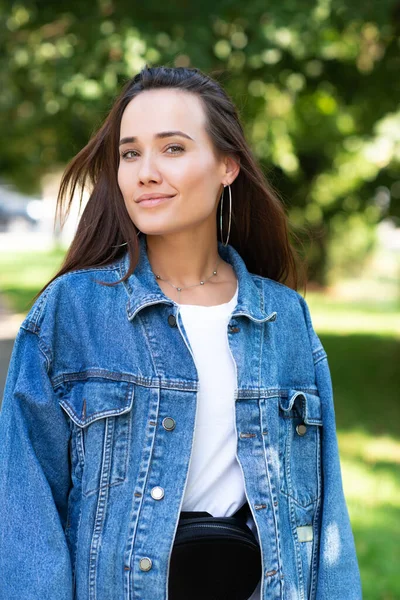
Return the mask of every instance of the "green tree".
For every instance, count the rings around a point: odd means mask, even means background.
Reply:
[[[286,204],[292,224],[308,244],[307,230],[314,240],[308,251],[313,277],[323,283],[329,238],[354,214],[360,214],[368,227],[387,214],[399,215],[400,114],[398,109],[399,87],[399,29],[400,2],[391,0],[376,2],[333,0],[268,2],[257,0],[247,3],[237,0],[206,0],[198,4],[176,0],[171,3],[100,0],[88,3],[61,0],[57,2],[24,0],[0,4],[1,73],[0,124],[4,142],[0,147],[0,175],[16,182],[19,187],[32,192],[38,190],[42,175],[52,168],[66,163],[84,144],[105,115],[122,83],[145,65],[195,66],[218,77],[238,105],[249,139],[273,186]]]

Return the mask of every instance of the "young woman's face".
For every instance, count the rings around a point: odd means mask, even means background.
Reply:
[[[223,158],[219,162],[214,155],[210,139],[205,130],[205,116],[201,102],[196,95],[184,91],[169,89],[143,91],[127,105],[122,118],[120,130],[120,159],[118,171],[118,182],[130,218],[139,230],[146,234],[160,235],[198,228],[199,223],[209,222],[210,227],[215,226],[216,219],[215,214],[224,183],[229,183]],[[173,196],[155,204],[137,202],[143,194]]]

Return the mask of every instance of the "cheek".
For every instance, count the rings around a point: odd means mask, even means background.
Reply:
[[[210,190],[214,188],[214,183],[212,174],[215,167],[210,161],[202,160],[189,162],[181,166],[181,168],[177,168],[173,175],[173,182],[179,190],[193,197],[199,196],[204,197],[205,193],[208,197]]]
[[[120,165],[118,169],[117,178],[118,185],[123,196],[125,197],[129,191],[129,179],[127,175],[126,169],[125,169]]]

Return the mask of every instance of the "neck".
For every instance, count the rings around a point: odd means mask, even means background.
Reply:
[[[184,232],[179,234],[169,235],[147,235],[146,238],[148,258],[153,272],[177,287],[182,287],[197,285],[201,281],[213,276],[213,272],[222,263],[218,253],[218,246],[216,234],[201,237]]]

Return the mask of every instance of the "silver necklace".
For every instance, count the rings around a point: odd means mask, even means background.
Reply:
[[[153,272],[156,278],[165,282],[172,286],[172,287],[178,291],[178,303],[180,303],[180,294],[181,290],[183,290],[201,285],[203,285],[212,278],[212,277],[217,275],[217,267],[221,259],[220,255],[216,264],[215,270],[214,270],[212,275],[206,279],[200,281],[200,283],[191,285],[190,286],[180,287],[173,285],[170,281],[163,278],[159,275],[158,275]]]

